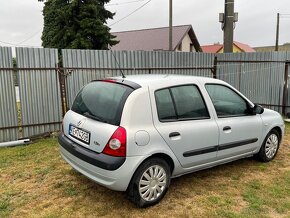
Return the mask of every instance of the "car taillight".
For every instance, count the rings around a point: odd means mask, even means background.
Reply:
[[[125,128],[121,127],[118,127],[116,131],[113,134],[106,145],[103,151],[103,153],[108,155],[115,156],[123,157],[126,156],[126,132]]]

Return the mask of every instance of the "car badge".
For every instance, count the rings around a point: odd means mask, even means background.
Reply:
[[[82,120],[78,122],[77,125],[78,127],[84,122]]]
[[[94,144],[98,146],[100,146],[100,144],[96,141],[94,141]]]

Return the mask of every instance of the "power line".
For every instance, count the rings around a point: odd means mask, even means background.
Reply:
[[[104,6],[113,6],[124,5],[133,3],[142,2],[146,0],[134,0],[136,1],[132,1],[117,3],[107,4]]]
[[[25,46],[32,47],[36,47],[38,46],[24,45],[23,44],[23,43],[31,39],[37,35],[42,29],[42,28],[36,32],[24,40],[20,41],[22,42],[17,43],[13,43],[0,40],[0,43],[12,46]]]
[[[24,40],[18,43],[17,45],[20,45],[29,40],[36,36],[42,29],[43,28],[40,29],[36,32]]]
[[[150,0],[148,1],[136,9],[135,10],[124,17],[118,20],[110,25],[108,26],[110,27],[118,23],[127,18],[136,12],[144,7],[153,0]]]
[[[0,40],[0,43],[4,43],[3,44],[15,46],[16,44],[11,43],[3,41]]]
[[[14,43],[7,42],[0,40],[0,43],[12,46],[19,47],[17,46],[22,47],[30,47],[37,48],[41,48],[41,46],[37,46],[27,45],[14,44]]]

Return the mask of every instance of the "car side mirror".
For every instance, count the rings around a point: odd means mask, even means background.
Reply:
[[[262,114],[264,112],[264,108],[261,106],[257,104],[256,103],[252,109],[253,114]]]

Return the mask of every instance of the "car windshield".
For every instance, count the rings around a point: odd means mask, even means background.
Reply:
[[[99,81],[95,81],[83,87],[76,97],[72,106],[71,110],[77,113],[87,117],[101,122],[108,123],[114,125],[119,125],[123,108],[126,100],[128,96],[132,93],[133,89],[126,86],[111,82]]]

